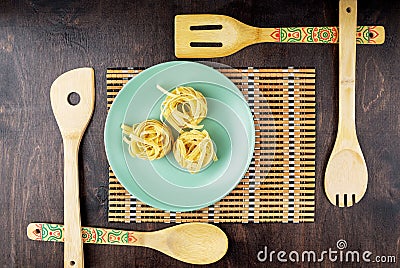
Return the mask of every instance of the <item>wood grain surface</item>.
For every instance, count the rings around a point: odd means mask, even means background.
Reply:
[[[209,0],[143,1],[71,1],[21,0],[23,1],[0,1],[0,223],[3,230],[0,236],[0,267],[63,267],[63,245],[59,243],[30,241],[26,235],[26,228],[30,222],[63,223],[63,159],[62,140],[51,109],[49,93],[52,82],[64,72],[79,67],[87,66],[95,68],[96,86],[96,102],[95,111],[81,144],[79,157],[82,225],[135,230],[152,230],[168,226],[164,224],[111,224],[107,222],[108,165],[104,149],[103,132],[106,115],[106,67],[149,66],[174,59],[173,28],[174,15],[192,13],[213,13],[231,16],[247,24],[260,27],[311,26],[338,26],[338,1],[281,1],[213,1]],[[326,257],[323,262],[280,262],[275,254],[272,261],[259,262],[257,255],[260,250],[292,252],[338,250],[337,243],[340,239],[347,241],[347,251],[372,252],[371,261],[377,256],[396,256],[397,263],[372,263],[369,267],[399,267],[400,259],[400,117],[399,92],[400,50],[399,44],[400,1],[362,1],[358,3],[358,24],[386,26],[386,43],[379,46],[357,46],[356,71],[356,122],[359,141],[368,166],[369,180],[367,193],[360,203],[347,209],[331,206],[323,191],[323,175],[336,136],[338,111],[338,45],[264,44],[250,46],[233,55],[214,60],[232,66],[251,66],[274,67],[295,66],[316,68],[317,129],[316,178],[316,223],[296,224],[223,224],[219,225],[228,235],[230,247],[226,256],[211,267],[343,267],[364,267],[366,263],[331,261]],[[85,267],[185,267],[189,266],[150,249],[99,245],[84,245]]]

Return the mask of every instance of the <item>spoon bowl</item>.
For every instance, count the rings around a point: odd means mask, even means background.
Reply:
[[[183,224],[177,225],[154,232],[142,233],[143,242],[143,246],[152,248],[181,261],[194,264],[209,264],[217,261],[225,255],[228,248],[228,240],[226,234],[219,228],[211,224],[199,223],[187,223]]]

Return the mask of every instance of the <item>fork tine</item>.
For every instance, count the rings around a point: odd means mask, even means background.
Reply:
[[[356,194],[349,194],[346,193],[342,194],[336,194],[335,199],[336,197],[336,200],[335,205],[341,207],[350,207],[357,203],[356,198]]]
[[[339,195],[339,201],[338,206],[341,207],[345,207],[344,196],[345,195]]]
[[[347,194],[336,194],[336,206],[341,207],[346,207],[347,205]]]
[[[346,194],[347,204],[346,206],[349,207],[353,206],[356,202],[356,196],[353,192],[353,194]]]

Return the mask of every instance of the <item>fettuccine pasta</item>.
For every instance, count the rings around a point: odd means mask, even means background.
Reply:
[[[160,120],[163,117],[169,122],[171,126],[177,130],[180,134],[184,129],[201,129],[204,125],[197,125],[207,116],[207,102],[205,98],[201,92],[197,91],[190,87],[179,87],[175,88],[171,93],[162,88],[161,86],[157,85],[157,88],[167,95],[161,106],[161,111]]]
[[[124,135],[123,140],[125,142],[129,145],[129,152],[131,156],[136,157],[143,159],[153,160],[158,159],[164,157],[168,153],[169,153],[172,147],[172,134],[170,129],[168,126],[157,120],[147,120],[140,123],[129,126],[124,124],[121,126]]]
[[[214,148],[213,143],[207,131],[205,130],[201,131],[193,129],[193,130],[181,133],[174,145],[173,150],[174,156],[176,160],[180,166],[186,169],[191,173],[196,173],[211,162],[211,160],[217,161],[217,157]]]

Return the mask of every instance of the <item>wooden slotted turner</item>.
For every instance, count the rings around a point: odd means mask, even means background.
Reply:
[[[190,15],[179,15],[175,16],[175,55],[179,58],[206,58],[221,57],[230,55],[249,45],[264,42],[293,43],[338,43],[338,27],[299,27],[277,28],[258,28],[247,25],[235,19],[225,15],[203,14],[192,14]],[[385,32],[383,26],[359,26],[357,29],[357,44],[382,44],[385,39]]]
[[[340,207],[349,207],[359,202],[366,192],[368,180],[368,176],[367,167],[357,137],[355,119],[355,91],[356,47],[354,33],[356,28],[357,10],[357,4],[356,0],[340,0],[339,5],[339,24],[340,28],[339,61],[339,118],[337,135],[333,150],[327,165],[324,183],[326,195],[331,203]]]

